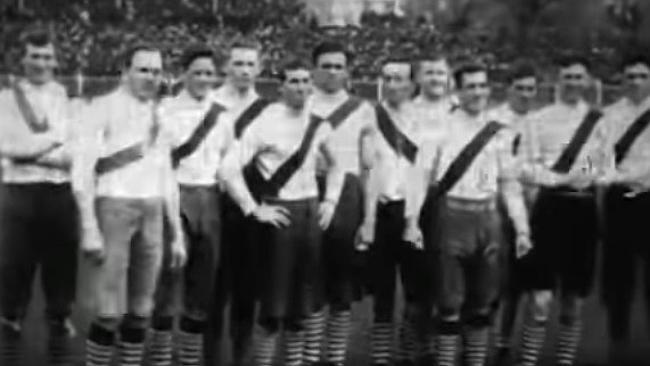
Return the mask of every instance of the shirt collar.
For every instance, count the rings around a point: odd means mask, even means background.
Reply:
[[[187,104],[199,107],[200,106],[204,106],[210,102],[210,98],[207,94],[202,100],[199,100],[195,98],[188,92],[186,88],[183,88],[179,94],[178,95],[178,100],[185,104]]]
[[[348,93],[344,88],[334,93],[327,93],[318,88],[314,88],[314,92],[313,97],[326,102],[336,103],[337,102],[342,102],[349,97]]]
[[[54,92],[56,86],[56,82],[52,81],[47,82],[41,85],[38,85],[31,83],[25,78],[21,78],[18,82],[19,87],[26,92],[49,93]]]

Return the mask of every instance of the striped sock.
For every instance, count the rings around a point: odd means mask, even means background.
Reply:
[[[522,340],[518,364],[522,366],[533,366],[537,365],[544,344],[546,332],[546,321],[530,319],[524,324],[523,329]]]
[[[346,358],[347,345],[351,327],[352,318],[351,310],[341,310],[333,312],[328,320],[327,333],[327,339],[326,356],[327,362],[336,365],[343,365]]]
[[[179,331],[179,362],[181,366],[200,366],[203,353],[203,331],[205,327],[205,322],[203,321],[192,319],[187,317],[183,317],[180,322]]]
[[[581,319],[570,320],[563,317],[560,320],[560,325],[558,335],[558,342],[556,352],[557,364],[563,366],[569,366],[574,364],[581,337],[582,324]]]
[[[470,326],[467,330],[464,339],[464,346],[463,353],[466,366],[483,366],[486,362],[489,340],[489,329],[484,326]]]
[[[86,343],[85,366],[110,366],[113,354],[115,339],[115,332],[104,327],[96,323],[92,323],[90,327]]]
[[[21,327],[19,322],[15,321],[10,321],[2,317],[2,324],[0,324],[0,364],[5,365],[16,365],[20,364],[21,354],[20,348],[21,344]]]
[[[393,333],[393,324],[390,322],[375,322],[372,327],[371,332],[372,359],[374,364],[379,365],[386,365],[390,363],[392,359]]]
[[[277,330],[271,331],[268,330],[263,327],[258,327],[255,336],[255,366],[272,366],[277,344],[278,334]]]
[[[302,322],[302,326],[304,330],[304,360],[306,364],[313,364],[320,361],[322,343],[326,325],[325,312],[322,308],[319,312],[313,313]]]
[[[119,366],[141,366],[144,354],[144,342],[146,334],[146,329],[143,327],[137,327],[127,324],[123,324],[120,329],[119,352]]]
[[[405,314],[405,315],[400,325],[398,337],[398,347],[397,358],[398,362],[415,362],[416,346],[417,341],[416,337],[416,333],[414,328],[413,319]]]
[[[284,355],[285,361],[284,365],[289,366],[299,366],[303,364],[304,355],[305,349],[305,331],[296,329],[285,329],[284,350]]]
[[[149,364],[152,366],[172,366],[173,338],[173,322],[174,318],[170,316],[165,317],[154,317],[152,324],[151,337],[149,351]]]
[[[460,324],[456,321],[443,321],[441,324],[435,341],[436,345],[436,358],[438,366],[455,366],[456,355],[460,336]]]

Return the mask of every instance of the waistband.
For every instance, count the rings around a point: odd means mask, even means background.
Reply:
[[[72,189],[70,182],[63,182],[59,183],[49,182],[35,182],[31,183],[4,183],[0,184],[3,188],[7,189],[16,190],[31,190],[35,191],[42,190],[54,190],[67,191]]]
[[[624,199],[633,199],[646,198],[650,197],[650,191],[635,192],[627,186],[619,185],[614,185],[608,188],[607,193],[609,197],[614,197]]]
[[[478,199],[470,199],[454,197],[446,197],[442,200],[447,208],[457,210],[463,211],[478,212],[485,212],[496,211],[497,207],[497,202],[496,198]]]
[[[313,197],[307,197],[309,198],[291,200],[269,197],[265,197],[261,200],[268,204],[294,205],[317,204],[319,199],[315,196]]]
[[[593,199],[595,196],[595,188],[593,187],[588,188],[580,190],[571,187],[561,186],[562,187],[546,188],[542,188],[540,192],[542,194],[546,194],[564,197],[568,198],[585,199]]]
[[[194,184],[184,184],[182,183],[178,185],[181,190],[198,191],[196,190],[201,191],[201,190],[214,192],[220,193],[221,189],[219,184],[204,185]]]

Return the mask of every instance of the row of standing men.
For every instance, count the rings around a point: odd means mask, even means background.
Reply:
[[[233,44],[223,70],[226,75],[224,86],[211,90],[219,70],[209,49],[192,46],[183,57],[184,83],[179,95],[160,100],[156,97],[162,71],[161,51],[148,45],[133,47],[124,58],[122,83],[115,91],[95,99],[71,119],[65,92],[53,79],[56,52],[48,34],[37,32],[24,37],[24,77],[0,94],[3,187],[0,267],[2,356],[7,365],[19,363],[22,328],[37,267],[46,300],[49,360],[53,364],[70,364],[69,344],[76,331],[70,320],[75,294],[78,246],[89,269],[95,315],[87,333],[85,365],[108,365],[116,352],[121,365],[161,365],[217,364],[225,304],[229,302],[234,364],[243,364],[251,353],[257,366],[272,365],[281,333],[284,364],[344,364],[351,325],[351,305],[368,293],[374,298],[370,356],[374,365],[429,363],[454,366],[460,347],[465,365],[485,365],[489,348],[489,328],[499,312],[498,364],[536,365],[541,354],[553,297],[560,297],[560,322],[556,350],[557,365],[573,365],[580,340],[583,301],[593,287],[597,243],[604,232],[604,298],[608,311],[613,365],[625,355],[636,257],[648,259],[649,249],[639,243],[648,183],[650,63],[643,55],[627,58],[623,66],[628,94],[602,111],[589,106],[583,98],[589,79],[589,61],[575,55],[558,60],[559,101],[533,111],[538,84],[535,68],[523,63],[513,68],[506,105],[489,109],[490,85],[486,67],[469,63],[452,70],[443,55],[387,59],[382,66],[382,100],[375,106],[345,91],[350,55],[341,44],[325,42],[314,49],[313,64],[293,59],[281,72],[280,100],[274,103],[259,97],[253,88],[261,57],[255,44]],[[508,344],[521,294],[529,297],[519,351],[511,352]],[[400,321],[398,351],[393,350],[395,300],[397,273],[404,289],[405,310]],[[600,232],[598,206],[606,207],[605,230]]]

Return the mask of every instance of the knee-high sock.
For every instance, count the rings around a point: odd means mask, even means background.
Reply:
[[[116,333],[114,330],[108,329],[95,322],[91,324],[86,341],[85,362],[85,366],[110,366],[114,350]]]
[[[161,317],[156,316],[153,320],[152,325],[151,336],[149,350],[149,364],[152,366],[172,366],[173,340],[173,317],[169,316]]]
[[[289,366],[301,366],[303,363],[305,347],[305,331],[301,329],[285,329],[284,350],[284,358],[285,360],[284,365]]]
[[[20,324],[16,321],[10,321],[4,318],[3,321],[0,325],[0,364],[5,365],[14,365],[19,364],[21,356],[21,352],[20,348],[21,344],[21,329]]]
[[[436,336],[436,358],[438,366],[455,366],[456,356],[460,334],[460,324],[456,321],[442,321],[439,326],[438,333]]]
[[[201,320],[192,319],[188,317],[183,317],[180,322],[179,329],[179,362],[181,366],[200,366],[201,364],[203,352],[203,334],[205,327],[205,321]]]
[[[351,327],[351,310],[336,310],[338,311],[333,311],[328,320],[327,333],[326,362],[337,365],[343,365],[345,361],[348,341]]]
[[[473,325],[468,327],[465,333],[463,355],[464,355],[465,365],[470,366],[481,366],[485,365],[487,357],[489,341],[489,328],[486,326],[475,326]]]
[[[322,343],[326,325],[325,310],[321,309],[320,311],[313,313],[302,322],[302,326],[304,330],[304,362],[307,364],[313,364],[320,361]]]
[[[72,339],[74,336],[74,329],[66,319],[51,319],[49,322],[48,347],[48,357],[50,366],[69,366],[73,364],[72,353]]]
[[[255,332],[255,366],[272,366],[274,356],[276,351],[279,332],[277,329],[269,329],[260,325]]]
[[[413,314],[405,312],[399,328],[397,359],[399,361],[409,361],[414,362],[416,353],[416,344],[417,340],[416,337],[415,320]]]
[[[574,364],[581,338],[582,324],[581,319],[569,319],[569,317],[561,317],[558,335],[558,342],[556,348],[557,365],[568,366]]]
[[[522,340],[520,348],[520,353],[518,357],[518,364],[522,366],[536,366],[538,362],[544,344],[546,333],[546,321],[536,320],[529,317],[523,325],[523,329]]]
[[[138,317],[133,318],[140,318],[132,322],[129,319],[128,315],[120,328],[119,351],[119,366],[142,366],[144,355],[144,343],[146,336],[145,320]]]
[[[393,345],[394,327],[392,322],[375,322],[372,327],[371,334],[372,359],[374,364],[381,365],[389,364],[392,360],[393,352]]]

